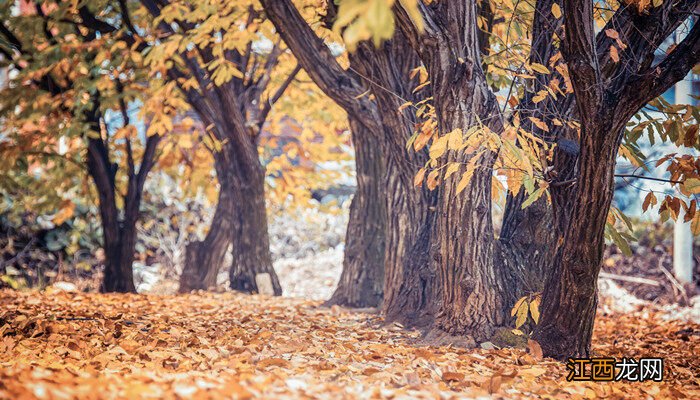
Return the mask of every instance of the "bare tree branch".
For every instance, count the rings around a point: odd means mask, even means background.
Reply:
[[[266,119],[273,105],[278,101],[289,86],[294,80],[296,76],[301,69],[301,65],[297,64],[291,73],[287,77],[274,94],[264,102],[263,108],[260,112],[258,119],[260,124],[261,124],[259,130],[262,130],[262,125]]]
[[[365,117],[360,119],[371,132],[380,132],[381,128],[376,124],[380,119],[376,106],[367,96],[362,96],[367,90],[366,86],[340,66],[326,45],[313,31],[290,0],[262,0],[266,14],[275,26],[278,33],[296,56],[299,63],[314,81],[324,92],[349,113]]]

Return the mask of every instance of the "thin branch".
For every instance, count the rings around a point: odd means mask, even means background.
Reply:
[[[264,104],[263,108],[260,113],[258,124],[261,129],[273,105],[278,101],[289,86],[294,80],[296,76],[301,69],[301,65],[297,64],[294,69],[287,77],[274,94]]]
[[[615,174],[614,176],[618,178],[631,178],[647,180],[675,184],[680,184],[685,183],[682,181],[665,179],[661,178],[651,177],[641,175],[629,174]],[[558,187],[563,186],[577,182],[578,176],[570,179],[562,181],[557,181],[550,183],[550,186]]]
[[[130,31],[135,34],[137,33],[137,32],[132,22],[126,1],[127,0],[119,0],[120,12],[122,18],[124,23],[129,30]]]
[[[684,78],[692,68],[700,62],[700,23],[697,23],[683,41],[675,47],[671,53],[658,65],[650,68],[642,75],[637,79],[631,82],[629,91],[619,103],[631,102],[635,109],[641,108],[646,103],[662,94],[676,83]],[[637,90],[637,88],[645,88],[645,90]]]
[[[128,113],[127,106],[123,96],[124,94],[124,88],[120,80],[116,78],[116,85],[117,91],[120,96],[118,101],[123,121],[123,128],[127,128],[130,124],[130,119]],[[135,176],[135,166],[133,154],[133,150],[131,144],[131,137],[129,136],[125,138],[128,170],[129,180],[132,180]]]

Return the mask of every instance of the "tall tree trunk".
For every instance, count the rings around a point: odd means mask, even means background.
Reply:
[[[326,45],[309,26],[290,0],[261,0],[266,14],[302,66],[318,86],[350,115],[367,127],[366,132],[378,138],[385,158],[386,174],[384,182],[387,215],[385,241],[384,284],[384,296],[383,309],[388,321],[394,320],[410,325],[431,325],[435,301],[430,300],[435,292],[435,273],[428,259],[435,192],[413,187],[413,178],[418,169],[427,161],[427,151],[416,152],[406,149],[406,144],[415,129],[415,113],[411,110],[399,111],[401,104],[408,100],[420,99],[421,94],[415,95],[409,77],[411,70],[420,65],[418,57],[404,37],[397,32],[397,36],[377,49],[370,43],[361,43],[356,54],[351,54],[350,69],[346,70],[338,64]],[[371,88],[376,99],[366,95],[367,88]]]
[[[561,359],[578,356],[588,357],[590,353],[590,346],[597,301],[597,281],[604,252],[604,231],[607,217],[614,191],[614,177],[615,159],[621,134],[612,134],[608,132],[620,132],[622,128],[603,124],[598,132],[582,131],[582,138],[585,138],[579,162],[579,176],[576,181],[577,188],[564,238],[563,245],[556,256],[553,270],[547,281],[542,300],[542,317],[535,331],[534,337],[540,344],[545,354]],[[591,137],[608,138],[599,143]]]
[[[433,322],[437,295],[436,272],[430,262],[431,226],[434,216],[433,208],[436,199],[435,192],[430,192],[426,189],[414,187],[413,178],[416,172],[412,167],[408,168],[406,161],[389,158],[386,180],[387,196],[387,218],[384,291],[385,295],[383,310],[387,321],[396,321],[408,326],[423,328],[431,326]]]
[[[208,290],[216,286],[218,274],[224,262],[226,253],[231,245],[233,231],[232,222],[234,207],[232,200],[232,182],[228,176],[229,172],[224,165],[225,159],[220,152],[213,155],[217,166],[217,175],[220,187],[216,209],[206,236],[203,241],[193,241],[186,246],[185,263],[180,280],[179,293],[185,293],[195,290]]]
[[[386,214],[385,201],[385,192],[383,183],[384,165],[380,144],[355,118],[349,116],[349,121],[355,153],[357,189],[351,202],[349,220],[346,233],[343,269],[336,290],[326,304],[353,307],[377,307],[381,305],[383,297],[384,271],[384,242]]]
[[[525,190],[521,189],[517,195],[508,194],[499,239],[502,262],[512,264],[512,270],[517,271],[514,290],[516,298],[542,291],[546,277],[551,268],[553,258],[561,232],[555,228],[554,216],[551,205],[544,196],[531,205],[523,209],[522,205],[527,198]],[[577,133],[570,129],[553,125],[550,132],[543,131],[533,124],[529,117],[534,117],[547,122],[563,108],[550,104],[558,99],[549,99],[535,103],[534,99],[539,91],[547,88],[553,78],[561,79],[560,75],[546,74],[534,72],[535,76],[532,86],[525,91],[517,109],[522,128],[547,142],[552,142],[558,137],[577,137]],[[554,4],[561,3],[561,0],[537,0],[532,25],[532,37],[529,62],[547,65],[552,56],[559,50],[552,41],[556,31],[561,27],[562,20],[549,12]],[[575,162],[559,163],[553,171],[558,175],[563,176],[573,169]],[[560,157],[559,161],[572,161]]]
[[[103,222],[103,228],[105,232],[103,239],[104,242],[103,247],[105,251],[105,268],[103,278],[100,289],[103,293],[111,292],[128,293],[135,293],[136,289],[134,283],[132,266],[134,259],[136,236],[135,221],[130,229],[107,227]]]
[[[407,100],[416,102],[425,97],[422,93],[415,94],[409,79],[410,71],[420,64],[418,57],[401,33],[397,32],[394,38],[378,48],[369,43],[362,43],[355,54],[351,55],[351,68],[365,79],[375,95],[377,107],[382,117],[381,124],[384,134],[379,137],[384,155],[386,167],[383,183],[385,190],[386,222],[384,267],[385,265],[383,311],[387,321],[396,321],[408,326],[426,328],[432,325],[436,304],[432,299],[437,297],[436,272],[429,260],[433,219],[437,192],[415,187],[413,179],[420,166],[425,164],[428,158],[426,149],[417,152],[405,146],[415,131],[415,113],[411,110],[399,111],[401,104]]]
[[[495,240],[491,217],[491,194],[492,170],[496,155],[492,150],[479,149],[481,154],[450,150],[438,161],[438,168],[452,162],[470,165],[472,176],[467,186],[459,194],[457,188],[462,175],[458,173],[438,185],[435,218],[432,227],[430,252],[432,269],[438,272],[439,297],[433,300],[438,308],[432,337],[440,338],[446,334],[458,337],[449,339],[472,345],[490,339],[497,328],[505,324],[513,287],[511,266],[500,262],[498,245]],[[441,2],[430,8],[430,21],[423,32],[417,31],[409,16],[400,8],[397,14],[400,26],[426,66],[430,79],[439,132],[444,135],[457,129],[467,133],[471,127],[485,125],[493,132],[502,132],[503,128],[500,112],[495,96],[489,89],[482,69],[477,28],[477,10],[474,2]]]
[[[494,235],[491,216],[491,192],[492,168],[496,154],[486,151],[476,163],[470,183],[462,193],[457,193],[457,185],[461,176],[453,176],[438,189],[440,193],[433,236],[435,244],[432,250],[432,256],[435,267],[439,272],[442,299],[436,320],[436,329],[458,337],[465,344],[473,345],[490,339],[497,328],[505,325],[509,307],[514,301],[514,272],[500,259]],[[490,93],[472,89],[466,84],[467,91],[455,98],[436,96],[436,104],[441,113],[440,130],[447,133],[459,127],[464,132],[477,123],[476,115],[483,119],[498,113],[498,106],[494,97],[482,98],[479,93]],[[450,154],[448,160],[467,164],[474,155]]]
[[[130,244],[135,243],[135,230],[124,230],[119,221],[119,212],[116,204],[115,191],[115,178],[117,166],[110,163],[107,147],[101,139],[91,138],[88,141],[88,156],[87,160],[88,170],[98,192],[100,217],[103,233],[103,245],[105,260],[105,268],[100,289],[101,292],[136,292],[133,280],[132,264],[134,256],[134,247],[129,248]],[[99,121],[95,115],[93,126],[95,131],[99,133]]]
[[[141,166],[137,174],[134,169],[133,162],[130,155],[126,198],[124,198],[124,219],[119,221],[119,212],[116,203],[115,177],[118,165],[110,163],[108,149],[102,140],[97,138],[89,138],[88,143],[88,170],[97,190],[99,199],[99,208],[103,231],[103,246],[105,254],[105,269],[100,290],[104,292],[137,292],[134,284],[132,266],[134,257],[137,234],[136,225],[138,221],[144,183],[147,176],[155,161],[155,152],[160,138],[156,135],[147,139]]]
[[[264,167],[257,163],[246,168],[237,168],[233,170],[237,184],[233,187],[232,200],[235,208],[233,218],[233,255],[234,261],[229,274],[231,288],[238,291],[249,293],[260,293],[256,280],[256,274],[269,274],[274,295],[282,295],[282,289],[277,275],[273,267],[270,249],[264,187],[265,172]]]
[[[239,142],[238,146],[230,146],[230,159],[234,163],[228,167],[233,176],[233,182],[231,194],[234,211],[232,222],[233,234],[233,263],[229,271],[230,285],[231,289],[247,293],[261,293],[256,280],[257,274],[268,274],[271,282],[273,294],[277,296],[282,295],[282,289],[277,275],[272,264],[272,259],[270,251],[266,205],[265,200],[265,169],[259,162],[256,140],[243,132],[235,132],[243,136],[238,138]]]

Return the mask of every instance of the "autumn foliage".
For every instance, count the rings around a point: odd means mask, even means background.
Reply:
[[[0,311],[0,343],[3,347],[1,395],[43,397],[102,396],[101,388],[117,397],[274,397],[336,394],[342,387],[352,395],[425,397],[450,395],[694,397],[698,394],[691,353],[697,343],[697,325],[663,321],[657,307],[626,316],[600,314],[599,277],[656,286],[659,281],[605,272],[607,244],[629,257],[635,252],[637,214],[700,234],[700,146],[697,77],[700,73],[700,1],[448,0],[113,0],[86,1],[26,0],[0,3],[0,65],[3,75],[0,97],[0,223],[7,237],[0,259],[0,282],[13,289],[48,288],[45,292],[1,292],[10,308]],[[291,215],[296,208],[312,208],[326,212],[349,210],[341,272],[334,294],[324,303],[268,298],[285,294],[271,251],[286,241],[270,235],[270,215]],[[661,385],[563,384],[560,360],[597,355],[628,357],[646,355],[667,358],[666,382]],[[660,260],[655,267],[687,306],[697,289],[689,255],[673,277]],[[179,297],[136,296],[152,267],[166,265],[159,278],[175,280]],[[70,275],[105,294],[65,294],[50,283]],[[641,201],[637,211],[616,196],[632,189]],[[370,309],[370,314],[349,313],[343,307]],[[664,186],[636,186],[641,181]]]
[[[11,308],[0,311],[0,366],[0,397],[7,398],[239,398],[368,397],[385,398],[406,397],[415,398],[499,396],[511,398],[553,397],[577,399],[602,397],[619,398],[696,398],[700,393],[696,375],[699,365],[693,350],[698,347],[700,326],[661,320],[654,311],[635,312],[625,316],[601,314],[595,332],[594,353],[617,357],[640,357],[652,354],[666,359],[665,383],[565,382],[567,371],[563,364],[542,358],[538,348],[475,350],[421,343],[419,332],[408,331],[397,325],[385,325],[379,317],[335,307],[325,309],[315,302],[225,294],[206,294],[169,297],[50,293],[42,294],[1,291],[0,301]]]

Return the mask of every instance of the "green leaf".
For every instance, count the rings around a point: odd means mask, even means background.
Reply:
[[[621,250],[624,255],[628,256],[632,256],[632,252],[628,242],[612,225],[608,225],[608,230],[611,238],[614,244]]]
[[[523,203],[521,207],[523,209],[524,209],[532,204],[542,196],[546,189],[545,187],[540,187],[532,193],[530,195]]]

